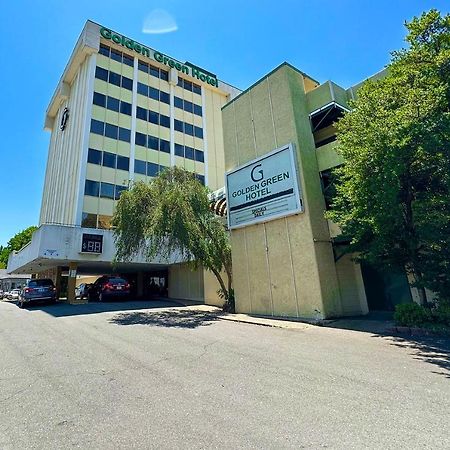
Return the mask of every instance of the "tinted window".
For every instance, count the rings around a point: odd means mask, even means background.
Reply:
[[[117,169],[119,169],[127,171],[129,170],[129,158],[127,157],[122,156],[118,155],[117,158]]]
[[[160,91],[160,101],[164,102],[165,103],[170,104],[170,95],[167,93],[163,91]]]
[[[111,59],[116,60],[114,61],[122,62],[122,53],[114,49],[111,49]]]
[[[193,125],[191,124],[185,123],[184,125],[186,135],[187,134],[193,136],[194,132]]]
[[[136,116],[138,118],[147,121],[147,110],[138,106],[137,105]]]
[[[163,80],[168,81],[168,72],[162,69],[160,69],[160,78]]]
[[[100,188],[100,196],[106,198],[114,199],[114,192],[115,188],[114,184],[102,182]]]
[[[178,77],[177,86],[183,87],[183,79],[180,77]]]
[[[131,115],[132,110],[132,106],[130,103],[123,101],[121,101],[120,104],[120,112],[124,114]]]
[[[148,162],[147,165],[147,175],[152,177],[157,176],[159,172],[159,168],[158,164],[152,163],[153,162]]]
[[[103,107],[105,107],[106,103],[106,96],[102,94],[95,92],[94,91],[93,100],[93,104]]]
[[[170,128],[170,118],[167,116],[160,114],[160,125],[165,127]]]
[[[134,63],[134,59],[131,57],[125,54],[123,54],[123,63],[132,67],[133,67]]]
[[[180,98],[176,96],[174,98],[174,106],[178,108],[183,109],[183,99]]]
[[[189,159],[194,160],[194,149],[192,147],[186,146],[185,147],[185,158]]]
[[[168,153],[170,153],[170,142],[162,139],[160,139],[160,151]]]
[[[104,81],[107,81],[108,79],[108,72],[107,70],[100,67],[96,67],[95,77]]]
[[[125,128],[119,127],[119,134],[118,139],[125,142],[130,142],[131,138],[131,132],[130,130]]]
[[[159,139],[155,137],[151,136],[148,136],[148,148],[156,150],[158,150],[158,143]]]
[[[142,95],[147,96],[148,96],[148,86],[145,85],[145,84],[138,82],[137,87],[137,92]]]
[[[148,96],[153,99],[158,100],[159,100],[159,90],[152,87],[149,87],[149,92]]]
[[[100,45],[99,54],[101,54],[105,56],[109,57],[110,53],[110,48],[108,46],[101,44]]]
[[[146,162],[141,160],[136,159],[135,161],[135,165],[134,169],[135,173],[146,174]]]
[[[103,135],[104,133],[104,123],[100,121],[93,119],[91,121],[91,126],[90,131],[93,133]]]
[[[146,135],[138,132],[136,132],[135,135],[135,141],[136,145],[140,145],[146,147],[147,142],[147,138]]]
[[[201,86],[194,83],[193,84],[193,92],[197,94],[201,95]]]
[[[44,279],[40,280],[30,280],[27,285],[30,287],[53,287],[54,285],[52,280],[48,279]]]
[[[186,80],[184,80],[184,88],[189,91],[192,91],[192,83],[190,81]]]
[[[103,155],[103,166],[114,168],[116,167],[116,155],[112,153],[106,152],[104,152]]]
[[[203,139],[203,132],[202,128],[195,126],[194,129],[194,133],[196,137]]]
[[[205,177],[202,175],[200,175],[196,174],[196,177],[202,185],[205,185]]]
[[[121,77],[120,75],[113,72],[109,72],[109,82],[114,85],[119,86],[120,86],[120,81]]]
[[[85,195],[89,195],[91,196],[98,197],[99,195],[99,191],[100,183],[95,181],[87,180],[86,179],[85,186]]]
[[[200,162],[204,162],[204,155],[203,151],[199,150],[195,150],[195,160]]]
[[[105,136],[106,136],[113,139],[117,139],[118,135],[118,127],[114,125],[106,123],[105,126]]]
[[[115,284],[127,284],[127,281],[125,279],[116,277],[110,277],[109,279],[108,277],[108,282]]]
[[[133,83],[131,79],[124,76],[122,76],[121,86],[126,89],[131,90],[132,90],[132,87]]]
[[[199,105],[194,104],[193,106],[193,110],[194,114],[199,115],[197,116],[202,116],[202,107]]]
[[[184,157],[184,146],[179,144],[175,143],[175,155],[179,156]]]
[[[88,162],[91,163],[100,165],[102,160],[102,152],[97,150],[93,149],[90,148],[88,151]]]
[[[189,101],[185,100],[184,101],[184,110],[188,112],[193,112],[193,103]]]
[[[115,188],[115,198],[117,201],[120,197],[121,193],[127,189],[126,186],[120,186],[116,185]]]
[[[147,63],[143,62],[140,59],[138,62],[138,69],[144,72],[148,73],[148,71],[149,67]]]
[[[179,120],[175,119],[174,122],[174,126],[175,130],[182,132],[184,131],[183,124],[183,122]]]
[[[150,66],[150,73],[149,71],[150,75],[151,75],[155,77],[159,78],[159,69],[151,65]]]
[[[107,100],[107,108],[114,111],[118,112],[119,110],[119,100],[113,97],[109,97],[108,95]]]
[[[156,124],[160,123],[159,122],[159,114],[156,112],[150,110],[149,113],[149,119],[148,117],[149,122]]]

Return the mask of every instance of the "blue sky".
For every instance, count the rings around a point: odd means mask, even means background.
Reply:
[[[446,14],[450,9],[449,0],[381,0],[375,1],[353,0],[314,0],[180,1],[176,0],[154,1],[109,1],[79,0],[75,2],[31,0],[27,1],[16,0],[2,3],[0,46],[1,55],[0,86],[3,103],[0,112],[1,141],[0,156],[2,187],[0,214],[0,245],[4,245],[17,232],[38,222],[50,134],[43,130],[44,113],[85,21],[91,19],[180,60],[188,60],[216,74],[221,79],[240,88],[246,88],[283,61],[287,61],[321,82],[331,79],[345,88],[379,71],[389,61],[389,52],[402,47],[405,34],[404,21],[433,7]],[[156,8],[162,8],[172,16],[178,27],[177,31],[164,34],[144,34],[142,30],[145,18]]]

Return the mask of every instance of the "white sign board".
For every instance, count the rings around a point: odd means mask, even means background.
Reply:
[[[228,219],[228,225],[230,229],[242,227],[302,212],[303,210],[298,179],[297,168],[293,146],[289,144],[235,169],[226,173],[226,187]]]

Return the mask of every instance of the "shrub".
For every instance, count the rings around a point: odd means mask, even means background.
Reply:
[[[432,317],[434,322],[445,326],[450,327],[450,303],[446,302],[440,302],[436,308],[432,310]]]
[[[414,303],[409,303],[396,305],[396,309],[394,315],[394,319],[397,325],[401,326],[405,326],[412,327],[420,326],[427,322],[431,320],[431,315],[430,311],[416,303],[412,302]]]

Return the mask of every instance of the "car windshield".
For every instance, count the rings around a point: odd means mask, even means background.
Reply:
[[[107,281],[110,283],[115,284],[126,284],[127,282],[127,281],[121,278],[111,278]]]
[[[44,279],[46,280],[33,280],[28,283],[28,286],[33,288],[38,287],[52,287],[53,285],[53,281],[49,279]]]

